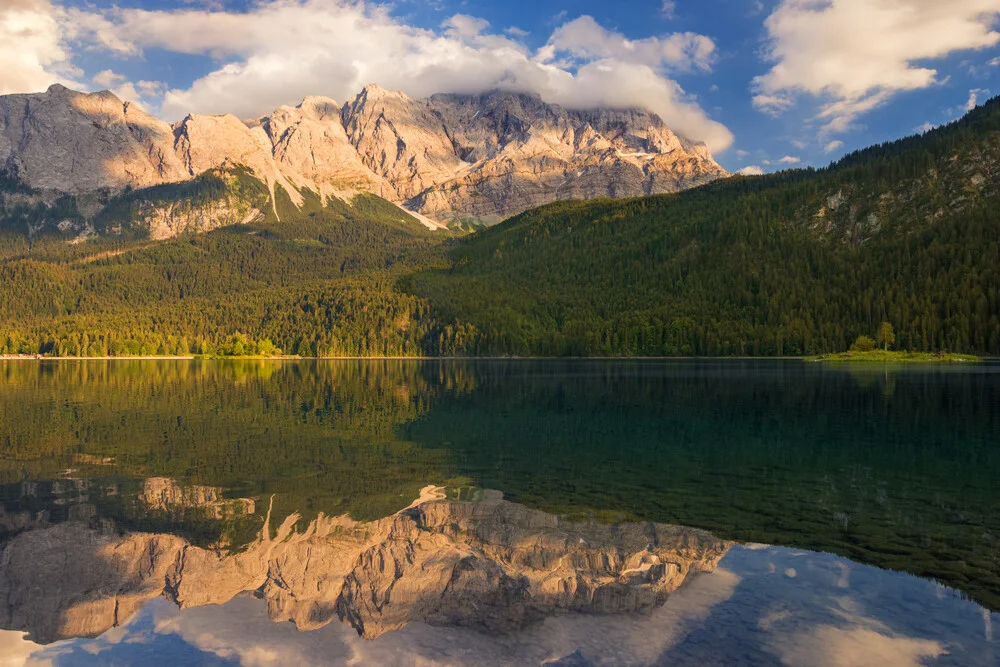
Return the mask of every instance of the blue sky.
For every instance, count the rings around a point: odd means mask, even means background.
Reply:
[[[487,2],[480,0],[397,0],[391,3],[338,0],[5,0],[0,10],[0,93],[36,92],[57,81],[86,90],[109,88],[171,121],[191,112],[259,115],[313,93],[344,101],[370,81],[419,97],[435,92],[470,92],[496,87],[531,91],[563,106],[644,106],[659,113],[674,130],[709,144],[721,164],[731,171],[753,166],[765,171],[804,165],[821,166],[851,150],[945,123],[1000,91],[1000,0],[685,0]]]

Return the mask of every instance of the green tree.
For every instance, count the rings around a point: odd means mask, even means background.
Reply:
[[[860,335],[851,347],[851,351],[856,352],[869,352],[875,349],[876,343],[871,337],[864,335]]]
[[[895,342],[896,338],[894,329],[891,323],[887,322],[882,322],[879,328],[877,336],[878,343],[887,351]]]

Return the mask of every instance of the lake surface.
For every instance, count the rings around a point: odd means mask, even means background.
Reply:
[[[1000,653],[995,629],[1000,603],[1000,365],[912,366],[826,366],[795,361],[410,361],[120,361],[0,361],[0,654],[16,664],[388,664],[997,665]]]

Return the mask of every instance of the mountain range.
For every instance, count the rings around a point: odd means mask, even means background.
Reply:
[[[945,127],[850,154],[825,169],[798,169],[765,176],[732,176],[674,193],[619,199],[553,201],[467,235],[453,227],[494,219],[564,193],[543,183],[601,184],[585,196],[681,187],[723,172],[705,167],[686,180],[656,165],[709,164],[705,151],[687,144],[643,112],[568,112],[520,95],[493,93],[478,97],[436,97],[421,103],[371,87],[342,108],[317,98],[246,124],[233,117],[191,116],[171,128],[106,93],[83,95],[56,88],[43,95],[2,97],[7,174],[0,181],[0,352],[85,356],[156,354],[273,354],[276,349],[302,356],[799,356],[846,350],[859,336],[873,336],[884,321],[894,325],[897,349],[1000,355],[1000,101],[993,99]],[[556,136],[592,139],[593,152],[566,148],[566,160],[533,148]]]
[[[422,101],[370,84],[342,107],[330,98],[308,97],[295,107],[284,106],[265,116],[245,121],[230,115],[190,115],[170,125],[108,91],[86,94],[53,84],[45,93],[0,96],[0,170],[35,195],[24,203],[52,205],[60,196],[72,196],[76,214],[54,222],[65,233],[93,235],[92,221],[115,195],[170,184],[189,182],[204,174],[242,170],[265,185],[267,199],[250,202],[230,192],[192,207],[156,198],[156,204],[139,209],[129,225],[156,239],[248,221],[268,213],[280,220],[279,200],[285,198],[299,210],[312,195],[322,202],[334,197],[347,202],[360,193],[382,197],[402,207],[432,229],[454,223],[491,224],[534,207],[559,200],[635,196],[674,192],[727,176],[705,146],[674,134],[656,115],[636,109],[566,110],[528,94],[494,91],[478,95],[435,95]]]

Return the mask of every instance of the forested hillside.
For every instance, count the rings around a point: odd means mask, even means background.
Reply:
[[[264,220],[158,243],[133,235],[102,237],[70,246],[60,234],[46,234],[31,240],[13,230],[0,235],[0,352],[76,356],[166,355],[195,353],[236,355],[285,353],[315,356],[415,355],[423,353],[435,323],[423,301],[393,288],[400,275],[440,262],[439,240],[446,232],[431,232],[388,202],[364,194],[349,204],[332,198],[323,205],[316,199],[297,211],[284,196],[278,198],[279,223],[270,206]],[[117,206],[104,209],[109,224],[126,224],[129,209],[145,205],[148,199],[126,194]]]
[[[593,355],[799,355],[846,349],[858,335],[873,335],[883,320],[896,326],[898,348],[1000,354],[1000,103],[996,99],[950,126],[926,134],[858,152],[825,170],[801,170],[763,177],[735,177],[680,194],[623,201],[559,203],[531,211],[469,238],[452,251],[450,269],[423,272],[405,282],[404,288],[428,299],[445,320],[462,321],[460,347],[479,354]]]
[[[462,239],[442,230],[431,232],[386,200],[363,194],[349,202],[302,192],[298,207],[280,187],[273,200],[265,187],[238,167],[211,173],[185,184],[159,186],[106,198],[95,217],[79,213],[86,203],[69,198],[45,202],[12,178],[0,182],[0,352],[81,356],[200,353],[229,355],[286,353],[306,356],[427,355],[797,355],[846,350],[858,335],[873,336],[883,320],[895,325],[896,348],[1000,355],[1000,103],[994,100],[955,123],[927,134],[860,151],[823,170],[799,170],[762,177],[734,177],[679,194],[620,201],[568,202],[539,208]],[[215,224],[202,215],[216,206],[242,222],[201,234],[190,233]],[[170,241],[156,241],[146,217],[156,214],[160,223],[189,230]],[[95,229],[91,239],[79,236],[81,220]]]

